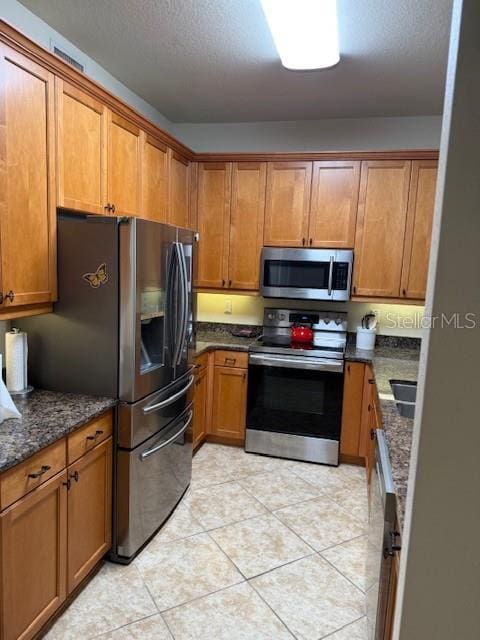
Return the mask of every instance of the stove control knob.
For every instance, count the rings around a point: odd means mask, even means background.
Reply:
[[[324,322],[327,326],[330,322],[330,318],[329,317],[325,317],[324,320]]]
[[[335,321],[336,325],[338,325],[342,324],[342,319],[340,318],[336,318]]]
[[[271,312],[270,311],[267,315],[268,320],[274,320],[275,318],[275,314]]]
[[[282,321],[286,319],[286,315],[283,313],[279,313],[278,315],[278,319]]]

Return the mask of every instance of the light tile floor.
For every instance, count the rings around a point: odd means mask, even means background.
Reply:
[[[364,469],[346,465],[335,468],[246,454],[242,449],[206,443],[194,457],[192,485],[170,520],[130,566],[105,565],[47,634],[48,640],[88,640],[94,638],[106,640],[292,640],[365,640],[365,557],[367,504]]]

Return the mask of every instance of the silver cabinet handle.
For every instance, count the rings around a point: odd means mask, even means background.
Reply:
[[[164,400],[152,405],[143,408],[143,414],[146,415],[153,412],[170,405],[174,403],[178,399],[184,395],[192,385],[195,377],[191,375],[186,386],[176,393]]]
[[[143,460],[156,453],[167,446],[173,442],[187,430],[192,420],[193,416],[193,411],[189,411],[189,416],[187,420],[179,431],[165,441],[154,447],[142,453],[140,457],[142,461]]]

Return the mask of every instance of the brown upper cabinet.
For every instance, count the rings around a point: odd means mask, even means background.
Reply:
[[[187,158],[170,149],[169,152],[169,182],[168,209],[167,220],[169,224],[186,228],[191,227],[190,214],[190,164]]]
[[[360,161],[319,161],[313,163],[312,191],[309,222],[308,245],[317,248],[353,248],[354,244],[360,176]]]
[[[404,298],[421,300],[425,298],[429,259],[437,173],[437,161],[421,160],[412,162],[412,168],[408,208],[401,285],[401,296]]]
[[[266,162],[240,162],[238,163],[200,163],[198,175],[198,227],[200,234],[197,285],[201,287],[214,288],[228,288],[240,290],[257,290],[259,286],[259,266],[263,235],[266,179]]]
[[[1,263],[0,318],[14,317],[25,312],[34,312],[31,305],[44,305],[56,300],[56,275],[55,160],[54,75],[28,58],[0,43],[0,165],[0,207],[1,211],[0,228]]]
[[[140,129],[129,121],[113,112],[108,111],[108,147],[107,198],[111,213],[117,215],[138,216],[141,210],[141,150]]]
[[[228,255],[230,212],[231,179],[232,169],[231,163],[200,163],[198,170],[198,195],[197,224],[199,235],[197,286],[211,288],[221,288],[227,286]]]
[[[107,200],[107,109],[102,103],[56,77],[57,139],[57,206],[98,214],[104,214]]]
[[[292,247],[299,247],[306,246],[308,242],[309,214],[312,173],[312,162],[284,162],[269,162],[267,172],[264,241],[265,246]]]
[[[232,191],[230,215],[228,273],[228,284],[230,288],[241,290],[259,290],[259,276],[260,256],[263,240],[266,178],[266,163],[260,162],[232,163]]]
[[[373,297],[400,298],[400,286],[410,178],[411,161],[401,160],[399,161],[366,161],[362,162],[355,244],[355,257],[352,295]]]
[[[168,147],[162,142],[143,131],[141,135],[142,145],[142,216],[147,219],[159,222],[167,222],[168,173]]]

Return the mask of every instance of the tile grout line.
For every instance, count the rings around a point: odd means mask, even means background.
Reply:
[[[317,552],[317,555],[323,559],[326,562],[338,573],[344,578],[359,591],[359,593],[365,597],[366,593],[347,576],[331,562],[320,553],[322,552]]]
[[[100,633],[90,637],[90,640],[94,640],[98,638],[101,638],[107,634],[110,634],[142,621],[147,620],[154,617],[161,616],[160,612],[157,612],[128,622],[119,626]],[[86,637],[84,640],[88,640]]]
[[[350,626],[367,617],[364,615],[346,624],[340,628],[318,639],[319,640],[327,640],[337,633],[346,629]]]
[[[280,622],[287,630],[292,636],[295,640],[299,640],[297,635],[293,633],[293,632],[288,626],[285,622],[280,616],[265,599],[255,586],[248,581],[249,586],[254,590],[257,595],[272,612]]]

